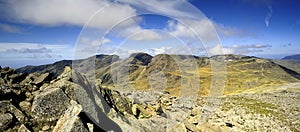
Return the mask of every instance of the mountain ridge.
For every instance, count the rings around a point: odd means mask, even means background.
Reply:
[[[197,78],[198,75],[200,79],[195,79],[201,83],[200,93],[207,95],[209,90],[210,84],[212,65],[211,61],[224,61],[226,64],[227,73],[226,86],[225,94],[238,93],[249,89],[281,84],[286,83],[299,81],[300,77],[299,73],[293,69],[269,59],[266,59],[253,56],[234,55],[234,54],[219,55],[208,57],[201,57],[190,55],[159,54],[154,56],[144,53],[134,53],[125,59],[121,59],[116,55],[98,55],[79,60],[74,60],[75,64],[81,67],[88,66],[95,63],[95,68],[96,78],[102,80],[103,85],[111,87],[116,87],[115,83],[120,83],[120,86],[125,87],[133,87],[136,89],[147,89],[151,88],[153,84],[149,83],[150,79],[154,84],[160,85],[169,91],[178,91],[183,85],[179,82],[189,80],[189,78]],[[18,72],[32,73],[33,72],[39,72],[43,73],[48,72],[54,74],[54,78],[62,72],[64,66],[72,66],[72,60],[63,60],[55,63],[46,65],[25,67],[17,69]],[[155,77],[151,79],[151,77],[159,75],[160,80],[156,79]],[[116,81],[116,75],[120,75]],[[185,69],[184,67],[188,67],[190,69]],[[83,71],[87,73],[90,71]],[[164,80],[166,82],[160,82]]]
[[[283,57],[282,60],[300,60],[300,54],[293,54],[295,55],[291,55]]]

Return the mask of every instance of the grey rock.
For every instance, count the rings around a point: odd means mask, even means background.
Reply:
[[[46,91],[41,93],[34,98],[31,111],[34,113],[36,118],[43,117],[49,118],[51,117],[55,118],[58,117],[63,114],[63,112],[67,109],[70,104],[69,102],[70,100],[64,93],[61,89],[57,88],[52,88],[54,89],[49,89]]]
[[[169,130],[166,131],[170,132],[187,132],[187,131],[186,127],[184,123],[181,123],[177,125],[173,128]]]
[[[36,84],[41,84],[45,79],[49,77],[49,73],[46,73],[42,74],[35,79],[32,83],[38,85]]]
[[[1,118],[0,123],[0,131],[1,131],[5,130],[12,121],[13,120],[13,116],[11,114],[7,113],[3,114],[0,114],[0,120]]]
[[[12,105],[10,101],[0,101],[0,113],[8,113],[8,112],[13,114],[13,116],[15,116],[19,122],[25,122],[27,119],[22,112],[13,105]]]
[[[27,101],[23,101],[19,103],[19,105],[22,111],[24,111],[28,113],[30,112],[31,104],[31,103]]]
[[[67,109],[62,117],[62,118],[59,119],[56,125],[53,130],[54,131],[74,132],[76,131],[81,132],[88,132],[89,130],[89,128],[85,127],[88,125],[84,125],[80,118],[78,116],[82,109],[81,105],[77,104],[76,102],[72,100],[71,103],[72,105]]]

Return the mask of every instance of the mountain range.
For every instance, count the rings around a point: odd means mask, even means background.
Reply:
[[[83,59],[73,61],[77,65],[81,67],[87,67],[90,65],[95,65],[95,75],[97,79],[101,79],[103,86],[110,87],[132,87],[135,89],[144,90],[153,87],[163,87],[163,90],[170,92],[176,95],[179,89],[182,85],[181,81],[191,80],[192,76],[197,82],[200,82],[199,94],[203,95],[207,95],[210,89],[212,73],[212,61],[225,61],[224,66],[226,69],[226,84],[224,93],[227,94],[241,93],[247,91],[255,90],[269,86],[278,85],[286,83],[296,82],[300,79],[298,63],[291,63],[290,61],[282,60],[273,60],[260,58],[252,56],[235,55],[231,54],[225,55],[220,55],[209,57],[201,57],[190,55],[175,55],[161,54],[154,56],[144,53],[134,53],[125,59],[121,59],[116,55],[98,55]],[[15,70],[22,73],[30,73],[37,72],[44,73],[48,72],[53,75],[54,78],[61,74],[65,66],[72,66],[72,62],[71,60],[63,60],[52,64],[37,66],[26,66]],[[160,79],[155,79],[150,80],[152,76],[160,77]],[[115,75],[120,75],[117,82],[114,78]],[[184,69],[184,67],[193,67],[189,69]],[[84,71],[88,73],[92,71]],[[161,84],[165,86],[157,86]],[[120,86],[115,86],[116,84]]]

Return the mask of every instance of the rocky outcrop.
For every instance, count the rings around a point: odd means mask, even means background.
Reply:
[[[43,92],[35,97],[32,104],[32,112],[36,118],[40,119],[43,117],[50,118],[54,118],[58,117],[63,114],[63,112],[67,109],[70,104],[70,100],[67,96],[61,89],[57,88],[53,88],[51,89],[47,89],[47,91]]]
[[[74,89],[83,89],[81,86],[72,81],[72,76],[70,67],[66,67],[60,76],[53,80],[51,80],[51,74],[47,73],[42,73],[19,74],[15,70],[8,68],[1,68],[0,71],[1,75],[0,82],[0,131],[18,131],[20,132],[37,131],[93,131],[92,127],[87,126],[93,126],[89,120],[84,122],[87,118],[82,118],[78,115],[83,113],[82,106],[78,104],[74,91]],[[83,80],[83,77],[78,78]]]

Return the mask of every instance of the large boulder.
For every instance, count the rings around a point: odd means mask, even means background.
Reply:
[[[43,117],[49,118],[53,117],[54,118],[58,117],[63,114],[70,104],[70,100],[67,96],[61,89],[57,88],[49,88],[51,89],[47,89],[47,91],[43,92],[35,97],[33,101],[32,107],[31,111],[35,114],[33,115],[38,118]]]
[[[89,131],[87,127],[83,123],[79,116],[78,116],[82,110],[82,106],[78,104],[74,101],[72,99],[71,103],[72,105],[66,110],[64,114],[58,121],[56,125],[53,130],[53,131],[57,132],[55,131],[71,132],[75,131],[82,132],[87,132]]]

